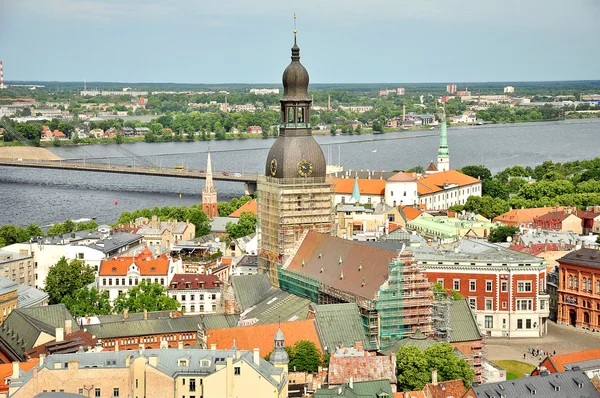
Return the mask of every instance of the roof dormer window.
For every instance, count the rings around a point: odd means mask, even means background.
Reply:
[[[116,270],[116,267],[112,267],[111,271],[114,272],[116,272],[117,268]]]
[[[156,268],[155,267],[151,267],[151,272],[156,272]]]

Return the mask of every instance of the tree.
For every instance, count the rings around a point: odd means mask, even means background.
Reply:
[[[115,137],[115,143],[118,144],[122,144],[123,142],[123,137],[121,133],[117,132],[117,133]]]
[[[74,260],[67,262],[66,258],[62,257],[56,264],[50,267],[45,283],[45,287],[44,291],[48,293],[49,297],[49,304],[57,304],[62,302],[62,300],[69,296],[79,289],[83,288],[95,281],[95,273],[93,268],[86,265],[82,260]]]
[[[490,170],[486,168],[481,166],[471,165],[472,166],[467,166],[463,167],[460,171],[462,173],[481,180],[490,179],[492,175]]]
[[[44,234],[42,230],[38,225],[31,223],[26,227],[25,231],[30,238],[33,237],[39,237],[44,236]]]
[[[490,233],[488,237],[488,242],[498,243],[507,242],[507,238],[512,236],[519,232],[519,228],[515,226],[502,225],[495,227],[491,228]]]
[[[409,391],[422,390],[426,384],[431,381],[431,376],[426,357],[423,352],[418,347],[411,345],[407,345],[400,348],[396,356],[397,377],[398,382],[397,385],[398,391]]]
[[[114,311],[120,313],[127,309],[131,312],[141,312],[145,310],[150,311],[176,310],[180,307],[180,303],[176,300],[167,295],[167,289],[158,283],[152,283],[144,279],[140,284],[128,290],[126,294],[123,294],[116,299],[114,303]]]
[[[75,317],[97,315],[107,315],[112,314],[112,308],[110,303],[108,290],[101,293],[95,288],[89,289],[85,287],[82,288],[77,290],[70,295],[63,298],[61,303],[65,304],[71,314]]]
[[[300,340],[295,343],[292,350],[293,354],[288,365],[289,369],[294,369],[297,371],[316,372],[323,363],[323,359],[320,352],[312,341]]]
[[[451,289],[447,289],[443,287],[442,283],[438,282],[433,285],[433,287],[434,293],[438,293],[446,295],[449,293],[449,296],[451,300],[464,300],[464,298],[460,293],[455,290]]]
[[[379,119],[375,119],[372,123],[372,130],[378,132],[383,132],[383,124]]]
[[[11,224],[7,224],[0,227],[0,247],[2,247],[16,243],[27,241],[30,237],[26,230],[21,227]]]
[[[226,230],[231,238],[235,239],[252,234],[256,231],[257,218],[255,214],[247,211],[243,211],[237,223],[228,222],[226,226]]]
[[[600,235],[598,235],[596,241],[597,244],[600,244]]]
[[[65,227],[63,223],[55,223],[47,230],[47,234],[48,236],[66,234],[67,232]]]
[[[485,195],[490,196],[494,198],[499,198],[505,200],[509,200],[509,193],[507,189],[501,181],[497,179],[484,179],[482,185],[482,194]]]
[[[466,388],[471,388],[470,387],[475,375],[474,371],[468,362],[464,359],[459,359],[457,355],[454,354],[454,348],[448,343],[437,343],[425,349],[424,353],[427,360],[428,369],[432,370],[437,368],[438,374],[438,381],[445,381],[462,379]]]

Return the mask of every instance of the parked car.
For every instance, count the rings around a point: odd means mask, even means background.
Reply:
[[[185,169],[185,167],[183,166],[175,166],[174,168],[175,170],[179,170],[184,171]]]
[[[234,173],[233,176],[236,177],[242,177],[242,174],[240,173]]]
[[[227,171],[224,171],[223,170],[222,175],[226,176],[229,176],[229,172]]]
[[[205,170],[199,170],[199,173],[205,173]]]

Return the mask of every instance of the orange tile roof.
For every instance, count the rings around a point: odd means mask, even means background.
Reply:
[[[423,211],[419,209],[417,209],[411,206],[402,206],[401,208],[408,221],[412,221],[423,213]]]
[[[407,392],[408,396],[408,398],[427,398],[427,397],[423,391],[410,391],[412,392]],[[394,398],[403,398],[405,397],[404,392],[396,392],[398,393],[394,393]]]
[[[330,358],[328,373],[328,382],[331,384],[342,384],[348,381],[352,377],[355,382],[375,380],[387,380],[394,384],[397,382],[396,375],[396,364],[395,357],[391,356],[366,356],[360,357],[356,356],[344,357],[339,357],[335,355]]]
[[[455,184],[459,186],[464,186],[482,182],[477,179],[462,173],[456,170],[448,170],[450,171],[440,172],[424,175],[419,178],[417,182],[418,195],[425,195],[437,192],[442,191],[444,184]]]
[[[216,344],[218,349],[229,349],[235,344],[238,349],[247,350],[251,351],[255,348],[259,348],[261,357],[263,357],[274,349],[274,337],[279,327],[280,327],[285,337],[284,346],[293,346],[297,341],[306,340],[313,342],[320,351],[323,352],[320,341],[317,334],[315,321],[312,319],[287,322],[247,326],[241,326],[229,328],[215,329],[209,329],[206,331],[208,347],[212,344]]]
[[[7,364],[0,364],[0,392],[8,392],[9,388],[8,384],[6,384],[6,379],[11,376],[12,376],[13,372],[13,366],[12,362]],[[27,362],[20,362],[20,369],[26,372],[30,370],[39,363],[39,358],[29,359]]]
[[[241,217],[241,213],[245,211],[251,212],[255,215],[259,214],[258,213],[257,201],[256,200],[252,200],[247,202],[235,211],[229,215],[229,217],[234,218],[239,218]]]
[[[464,383],[461,379],[457,379],[459,380],[454,380],[439,382],[435,385],[430,383],[425,386],[424,390],[428,398],[438,398],[457,397],[461,397],[466,394],[466,389]]]
[[[385,195],[385,180],[377,179],[358,179],[359,190],[361,195]],[[332,187],[335,194],[352,194],[354,187],[355,178],[328,178],[327,181],[332,183]]]
[[[103,260],[100,266],[99,275],[102,276],[126,276],[129,268],[133,262],[139,269],[140,275],[167,275],[170,259],[164,254],[156,258],[154,258],[148,248],[147,248],[135,257],[131,256],[118,257],[111,259]]]
[[[564,372],[565,370],[564,366],[567,365],[578,362],[600,359],[600,348],[591,350],[583,351],[560,355],[555,355],[547,358],[554,367],[554,370],[547,366],[547,368],[551,373],[560,372]]]
[[[520,224],[526,222],[532,222],[534,218],[541,216],[557,209],[553,207],[541,207],[539,208],[515,209],[509,211],[494,218],[492,222],[500,222],[507,225],[513,225]],[[560,207],[558,210],[562,211],[565,207]]]

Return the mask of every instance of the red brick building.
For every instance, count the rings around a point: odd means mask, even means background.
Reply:
[[[534,228],[537,227],[544,229],[565,232],[573,232],[577,234],[581,234],[583,230],[582,227],[583,223],[581,218],[576,215],[575,209],[572,210],[568,208],[563,211],[555,211],[533,218],[533,224]]]
[[[570,253],[559,259],[558,318],[559,323],[580,327],[592,330],[600,330],[600,250],[583,248]]]

